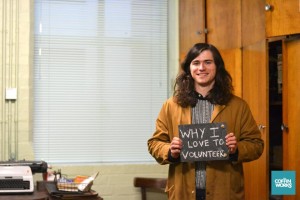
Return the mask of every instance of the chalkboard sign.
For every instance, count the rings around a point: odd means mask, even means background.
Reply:
[[[180,156],[182,162],[198,161],[221,160],[228,160],[229,156],[228,155],[228,148],[226,145],[225,137],[227,133],[227,128],[226,123],[202,123],[204,124],[199,124],[179,125],[179,136],[183,143],[183,145]]]

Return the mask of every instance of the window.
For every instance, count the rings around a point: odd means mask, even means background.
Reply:
[[[147,151],[147,140],[152,134],[155,128],[155,121],[162,104],[168,96],[168,80],[167,76],[168,62],[168,4],[167,0],[35,0],[35,30],[34,73],[34,104],[33,127],[35,159],[40,159],[53,163],[143,162],[154,161]]]

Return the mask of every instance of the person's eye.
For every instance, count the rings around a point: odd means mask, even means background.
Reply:
[[[212,61],[210,60],[206,60],[205,63],[207,65],[212,64]]]
[[[201,63],[197,61],[196,61],[192,63],[193,65],[197,66]]]

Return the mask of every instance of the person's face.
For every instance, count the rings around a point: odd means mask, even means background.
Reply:
[[[199,54],[199,56],[194,59],[190,64],[190,69],[191,75],[195,82],[195,90],[199,87],[203,88],[204,87],[210,89],[212,88],[215,81],[216,71],[216,66],[213,57],[212,52],[209,50],[205,50]]]

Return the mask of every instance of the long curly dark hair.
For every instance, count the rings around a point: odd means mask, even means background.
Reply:
[[[183,107],[187,107],[190,106],[194,107],[197,102],[197,94],[194,87],[194,80],[191,75],[190,69],[190,65],[193,60],[201,53],[205,50],[211,51],[213,56],[216,67],[216,71],[215,82],[213,88],[208,92],[207,98],[210,102],[214,104],[225,105],[229,102],[233,95],[232,79],[225,67],[223,59],[220,53],[216,47],[210,44],[204,43],[197,43],[190,49],[184,60],[181,65],[181,69],[176,79],[174,87],[174,92],[173,96],[174,96],[177,103]]]

